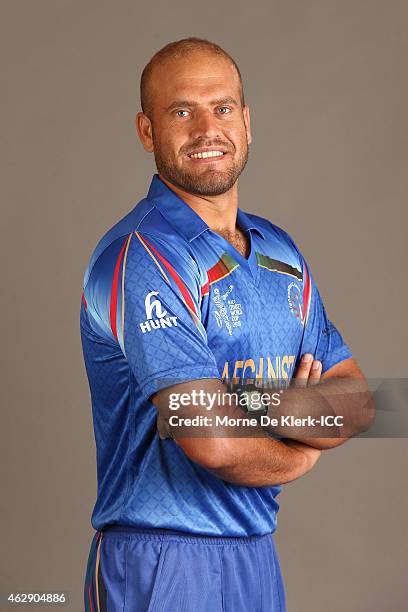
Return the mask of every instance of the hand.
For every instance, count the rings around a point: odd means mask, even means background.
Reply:
[[[313,360],[313,354],[307,353],[302,356],[300,364],[292,380],[292,386],[296,388],[300,388],[308,386],[312,386],[318,384],[321,378],[322,370],[322,363],[318,360]]]

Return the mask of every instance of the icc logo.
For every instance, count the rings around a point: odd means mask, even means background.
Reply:
[[[140,327],[143,333],[149,332],[156,329],[177,326],[177,316],[167,316],[167,311],[163,309],[163,307],[159,299],[151,299],[159,293],[156,291],[150,291],[145,298],[145,302],[146,322],[140,323]],[[152,317],[154,312],[154,318]]]

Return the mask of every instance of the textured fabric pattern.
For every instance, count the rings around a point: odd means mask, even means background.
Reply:
[[[105,234],[95,249],[85,273],[80,318],[83,351],[90,388],[97,455],[98,491],[92,519],[95,530],[112,524],[146,528],[161,528],[206,535],[240,537],[272,533],[276,527],[279,486],[258,488],[237,486],[216,478],[188,458],[173,440],[160,440],[156,428],[156,410],[150,400],[154,392],[178,382],[203,378],[290,379],[302,354],[309,351],[323,361],[323,372],[351,354],[340,333],[328,318],[310,270],[290,236],[267,220],[238,210],[237,221],[250,240],[250,256],[245,259],[168,188],[156,175],[145,198],[123,219]]]

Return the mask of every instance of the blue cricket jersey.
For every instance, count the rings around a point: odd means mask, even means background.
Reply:
[[[338,331],[329,320],[307,264],[289,235],[266,219],[238,210],[237,223],[250,239],[250,254],[247,260],[225,239],[211,230],[199,216],[155,175],[146,198],[103,236],[92,255],[84,279],[80,319],[82,346],[90,388],[97,455],[98,492],[92,518],[92,526],[99,531],[108,524],[167,529],[214,536],[251,536],[275,532],[278,507],[276,497],[282,487],[249,487],[234,485],[216,477],[190,459],[172,439],[160,440],[156,428],[157,410],[149,399],[156,391],[179,382],[204,378],[230,379],[235,378],[290,379],[302,354],[309,352],[323,363],[323,372],[352,355]]]

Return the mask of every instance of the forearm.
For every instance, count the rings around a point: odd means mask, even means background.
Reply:
[[[201,446],[202,457],[198,455],[196,449],[192,450],[194,439],[187,440],[179,439],[175,441],[181,445],[186,453],[194,455],[194,460],[202,465],[217,477],[237,485],[258,487],[279,485],[290,482],[304,475],[312,469],[320,456],[320,451],[293,440],[286,440],[278,441],[268,437],[260,438],[223,438],[224,452],[219,452],[219,439],[218,442],[218,453],[213,452],[211,445],[211,440],[207,440],[207,450]]]
[[[320,451],[298,441],[286,440],[279,441],[272,439],[256,419],[245,413],[237,403],[236,394],[229,394],[227,388],[219,381],[210,379],[193,382],[183,383],[166,392],[161,392],[159,399],[155,399],[159,412],[158,429],[161,438],[171,437],[183,450],[190,459],[207,469],[218,477],[236,484],[250,486],[272,486],[292,481],[307,473],[314,465],[320,455]],[[203,400],[196,401],[194,393],[204,392]],[[210,396],[223,403],[206,402]],[[225,391],[232,403],[226,401]]]

